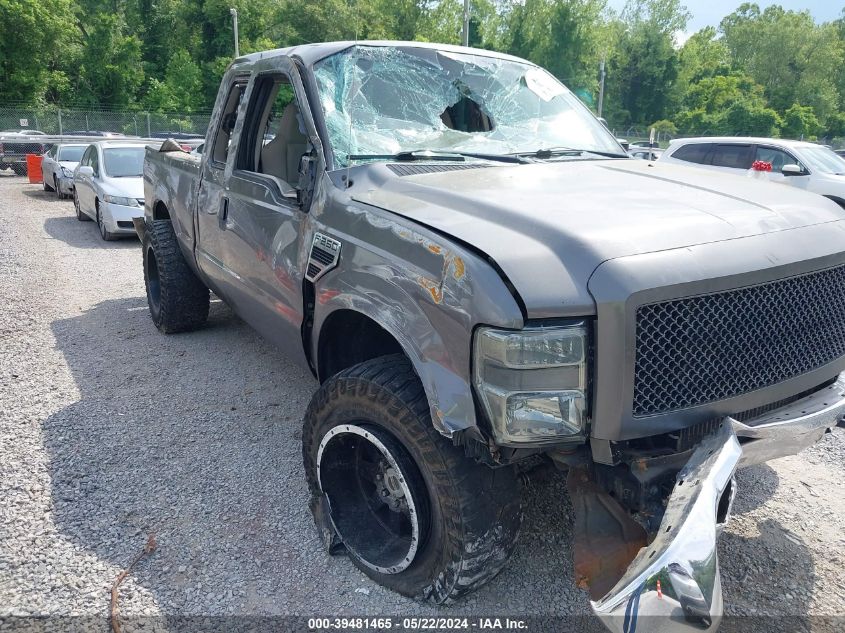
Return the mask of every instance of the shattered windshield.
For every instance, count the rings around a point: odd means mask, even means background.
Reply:
[[[489,154],[528,153],[543,149],[567,148],[621,154],[619,145],[607,130],[568,89],[547,72],[533,65],[499,58],[413,47],[355,46],[321,60],[314,67],[322,107],[337,168],[363,160],[362,156],[390,155],[417,150],[448,152],[483,152]]]

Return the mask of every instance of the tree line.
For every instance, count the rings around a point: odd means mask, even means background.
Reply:
[[[764,9],[753,3],[742,3],[716,27],[705,27],[678,46],[677,34],[685,32],[691,15],[680,0],[630,0],[620,13],[609,9],[605,0],[471,0],[470,45],[522,56],[548,69],[595,109],[598,94],[600,62],[605,61],[606,76],[603,114],[614,126],[654,126],[666,132],[800,136],[845,136],[845,17],[818,25],[807,11],[788,11],[775,4]],[[463,0],[0,0],[0,104],[10,103],[186,113],[205,112],[212,106],[220,77],[234,55],[230,6],[238,9],[241,53],[311,42],[356,39],[394,39],[460,43],[463,15]]]

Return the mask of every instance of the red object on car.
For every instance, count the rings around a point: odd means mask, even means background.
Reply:
[[[39,154],[26,154],[27,172],[29,183],[34,184],[38,184],[42,183],[42,177],[41,166],[43,157]]]
[[[757,160],[752,165],[752,169],[756,171],[760,171],[771,172],[772,170],[772,163],[767,161]]]

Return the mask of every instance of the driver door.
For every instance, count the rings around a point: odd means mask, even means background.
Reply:
[[[288,350],[301,350],[301,326],[303,318],[302,273],[299,267],[302,231],[305,215],[298,201],[297,191],[300,160],[310,149],[300,109],[304,104],[303,92],[297,89],[298,74],[287,57],[270,61],[265,69],[257,67],[247,97],[248,101],[239,135],[237,153],[226,192],[226,210],[219,226],[224,265],[238,281],[236,302],[243,317],[268,339]]]

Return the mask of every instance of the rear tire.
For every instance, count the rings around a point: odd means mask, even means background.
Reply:
[[[493,469],[473,461],[433,428],[425,392],[408,359],[401,355],[390,355],[361,363],[329,379],[313,397],[304,419],[303,454],[306,476],[313,500],[326,496],[331,510],[331,522],[355,565],[376,582],[403,595],[440,604],[453,601],[489,581],[503,568],[514,549],[522,519],[519,484],[512,467]],[[405,514],[395,517],[390,512]]]
[[[174,333],[194,330],[202,326],[207,320],[209,308],[209,290],[192,271],[185,260],[179,247],[177,238],[169,220],[157,220],[147,223],[143,245],[143,261],[145,285],[151,317],[157,328],[164,333]]]
[[[22,165],[17,163],[11,164],[11,168],[16,175],[21,176],[26,175],[27,171],[26,167]]]

